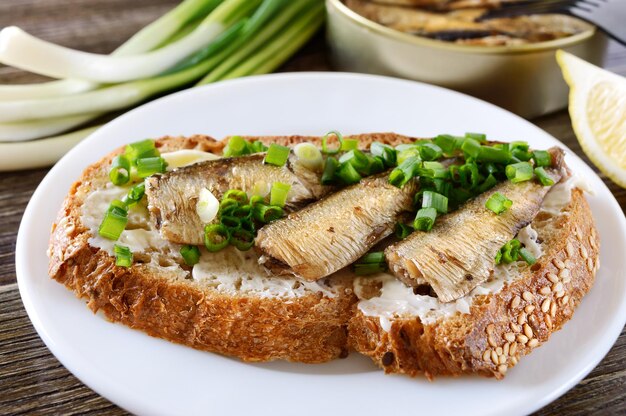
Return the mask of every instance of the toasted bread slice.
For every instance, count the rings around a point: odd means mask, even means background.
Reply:
[[[570,201],[559,213],[540,212],[531,225],[538,235],[544,253],[533,266],[513,265],[508,272],[513,274],[501,289],[483,294],[479,292],[462,300],[464,304],[442,304],[427,295],[415,295],[413,301],[427,304],[424,311],[413,313],[394,313],[379,305],[377,314],[375,305],[380,295],[381,281],[371,280],[354,291],[362,298],[349,325],[349,344],[357,351],[368,356],[388,373],[402,373],[412,376],[423,374],[430,378],[440,375],[478,374],[500,378],[524,356],[548,340],[551,333],[559,329],[570,318],[583,297],[592,286],[599,264],[599,240],[590,209],[580,189],[573,188]],[[463,314],[456,309],[468,309]]]
[[[93,312],[102,311],[107,318],[155,336],[200,349],[238,357],[246,361],[264,361],[278,359],[311,363],[327,361],[347,354],[347,325],[356,299],[352,292],[352,278],[338,275],[311,284],[278,277],[268,279],[253,259],[241,261],[239,252],[227,249],[223,255],[237,259],[231,264],[242,263],[250,265],[226,276],[214,262],[202,278],[194,278],[178,252],[180,247],[160,239],[146,212],[130,212],[128,226],[142,242],[142,250],[134,250],[134,264],[129,268],[117,267],[112,252],[112,242],[98,240],[97,227],[110,201],[123,195],[124,190],[109,184],[108,171],[112,158],[122,152],[122,147],[85,170],[82,176],[71,188],[53,228],[49,252],[49,275],[72,290],[78,297],[86,299]],[[185,149],[195,149],[220,154],[224,144],[209,137],[200,135],[189,137],[165,137],[156,141],[157,147],[163,152]],[[413,138],[389,133],[358,135],[363,148],[375,140],[394,145],[413,142]],[[306,141],[320,144],[320,137],[286,136],[247,137],[269,143],[288,145]],[[96,199],[97,191],[101,191],[105,197]],[[251,251],[242,256],[255,256]]]
[[[303,282],[293,279],[267,276],[257,265],[254,252],[223,251],[223,261],[205,251],[196,273],[184,263],[178,251],[180,247],[162,240],[145,212],[131,211],[128,229],[141,237],[141,250],[134,250],[135,262],[131,268],[116,267],[111,243],[98,240],[97,227],[105,208],[121,191],[109,183],[108,172],[112,158],[122,152],[120,148],[88,168],[72,187],[59,214],[51,236],[49,275],[86,300],[93,311],[102,311],[107,318],[155,336],[203,350],[241,358],[246,361],[265,361],[279,359],[310,363],[322,362],[346,355],[350,348],[369,356],[387,372],[402,373],[412,376],[424,374],[428,377],[471,373],[500,378],[524,355],[544,342],[571,317],[574,310],[593,283],[598,266],[599,241],[590,210],[580,189],[563,187],[558,191],[572,196],[564,207],[548,207],[533,220],[543,252],[533,267],[517,265],[511,269],[507,281],[489,293],[479,291],[452,304],[440,304],[436,298],[430,298],[432,313],[377,313],[367,306],[376,299],[385,280],[372,277],[358,279],[354,285],[351,273],[339,273],[317,282]],[[223,143],[206,136],[166,137],[156,141],[161,152],[194,149],[221,154]],[[374,140],[394,145],[412,142],[412,138],[388,133],[358,135],[364,149]],[[280,137],[267,136],[247,138],[286,145],[307,141],[319,144],[320,138],[296,136]],[[234,274],[228,268],[229,264],[241,264]]]

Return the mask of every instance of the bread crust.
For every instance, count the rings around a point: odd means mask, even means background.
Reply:
[[[124,150],[120,148],[86,169],[80,179],[73,184],[53,227],[49,250],[49,275],[73,291],[77,297],[85,299],[93,312],[101,311],[107,319],[144,331],[148,334],[199,349],[237,357],[247,361],[265,361],[279,359],[309,363],[323,362],[347,355],[347,323],[351,315],[356,298],[352,292],[351,282],[335,281],[337,296],[329,297],[316,292],[288,300],[243,294],[233,295],[206,288],[190,279],[181,280],[164,269],[158,273],[143,264],[135,264],[129,268],[116,267],[114,258],[104,251],[89,245],[90,232],[81,221],[80,207],[91,190],[103,186],[108,180],[108,170],[112,158]],[[157,140],[156,145],[162,151],[193,149],[221,153],[224,143],[207,136],[197,135],[189,137],[165,137]],[[375,140],[394,145],[412,142],[414,138],[388,133],[355,136],[365,148]],[[245,137],[250,140],[259,139],[266,143],[289,145],[304,141],[320,142],[320,137],[292,136]]]
[[[441,375],[450,376],[473,374],[500,378],[524,356],[543,343],[570,318],[583,297],[593,284],[598,266],[599,240],[590,209],[581,191],[574,188],[570,204],[565,208],[566,214],[549,219],[540,214],[532,224],[543,240],[544,253],[533,267],[527,267],[522,277],[505,286],[499,293],[476,296],[469,314],[457,314],[448,318],[442,318],[431,324],[423,324],[418,317],[399,318],[392,321],[390,332],[383,331],[378,317],[367,316],[357,309],[349,324],[349,344],[357,351],[368,356],[387,373],[402,373],[411,376],[422,374],[430,378]],[[547,232],[540,231],[547,226]]]

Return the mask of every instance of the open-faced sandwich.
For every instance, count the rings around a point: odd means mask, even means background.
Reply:
[[[462,138],[444,134],[432,139],[417,139],[390,133],[343,136],[335,132],[322,137],[231,137],[221,142],[205,136],[170,137],[133,143],[117,150],[86,169],[68,193],[49,240],[49,275],[86,300],[93,311],[102,311],[106,317],[155,336],[200,349],[254,361],[281,359],[310,363],[329,361],[355,351],[367,355],[387,372],[432,376],[470,373],[500,378],[524,356],[543,343],[572,316],[574,310],[592,285],[598,268],[599,240],[580,182],[566,167],[562,149],[530,149],[526,142],[488,142],[483,134],[469,133]]]

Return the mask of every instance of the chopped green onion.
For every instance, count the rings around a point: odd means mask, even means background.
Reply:
[[[437,160],[443,156],[443,150],[439,146],[434,143],[430,142],[423,142],[419,147],[419,154],[422,159],[426,161],[432,161]]]
[[[511,165],[507,165],[505,171],[507,177],[512,183],[517,183],[530,180],[533,176],[533,169],[532,165],[528,162],[519,162]]]
[[[335,131],[331,131],[322,137],[322,152],[326,154],[336,154],[341,150],[343,141],[343,137],[340,132]],[[330,148],[328,144],[329,137],[334,136],[338,139],[338,145],[334,148]]]
[[[358,147],[359,140],[357,139],[348,139],[344,138],[341,144],[341,146],[340,150],[343,151],[348,151],[357,149]]]
[[[554,181],[548,174],[543,167],[538,167],[534,169],[534,173],[535,173],[540,183],[544,186],[550,186],[554,185]]]
[[[416,150],[417,148],[415,144],[403,143],[396,146],[395,145],[395,150],[398,152],[402,152],[408,150]]]
[[[520,161],[528,161],[532,158],[532,153],[531,153],[527,150],[528,146],[525,142],[520,142],[525,144],[526,145],[526,149],[522,146],[516,147],[512,147],[511,153],[513,157],[519,160]],[[520,143],[518,142],[513,142],[516,143]]]
[[[449,196],[449,193],[451,189],[452,185],[450,182],[444,179],[436,178],[435,178],[431,180],[436,192],[440,194],[445,196]]]
[[[223,195],[222,200],[223,202],[228,199],[232,199],[234,200],[239,204],[246,204],[248,201],[248,196],[244,191],[236,189],[230,189]]]
[[[519,255],[519,251],[521,247],[521,243],[517,239],[513,239],[503,245],[496,255],[495,259],[495,263],[498,264],[504,263],[508,264],[518,260]]]
[[[450,175],[451,181],[457,183],[461,182],[460,166],[458,165],[451,165],[449,168]]]
[[[233,136],[229,138],[227,145],[224,148],[223,153],[224,157],[236,157],[245,155],[249,153],[248,142],[240,136]]]
[[[136,163],[137,165],[137,176],[141,178],[148,177],[156,173],[165,173],[167,164],[164,159],[159,156],[154,157],[144,158],[137,159]]]
[[[241,222],[240,218],[230,215],[222,215],[220,218],[220,223],[226,227],[230,230],[239,228],[241,226]]]
[[[321,179],[321,183],[324,185],[329,185],[335,183],[335,174],[339,166],[339,162],[333,157],[328,157],[325,162],[324,169]]]
[[[485,142],[486,140],[486,134],[480,133],[466,132],[464,137],[475,140],[479,142]]]
[[[389,182],[393,185],[401,188],[410,180],[415,177],[420,167],[421,163],[420,159],[417,157],[412,157],[405,160],[396,168],[390,173]]]
[[[114,199],[110,204],[107,210],[107,212],[115,212],[120,215],[125,216],[127,216],[127,204],[123,201],[119,201],[121,200]]]
[[[397,155],[397,164],[400,165],[407,160],[413,158],[421,159],[420,153],[418,148],[412,145],[406,149],[400,150],[398,150]]]
[[[479,153],[476,159],[477,161],[504,164],[508,163],[511,159],[511,155],[509,151],[505,149],[494,147],[486,146],[482,145]]]
[[[437,212],[435,208],[432,207],[422,208],[418,211],[413,224],[414,230],[427,231],[431,230],[434,224],[435,220],[437,216]]]
[[[391,146],[378,142],[373,142],[370,146],[370,153],[374,156],[381,157],[386,167],[397,166],[397,152]]]
[[[298,162],[308,169],[316,171],[320,170],[324,164],[323,158],[321,152],[318,147],[311,143],[306,142],[297,144],[294,148],[294,153],[297,158]]]
[[[475,189],[483,179],[482,175],[479,172],[478,165],[473,162],[468,162],[459,167],[459,173],[461,186],[467,189]]]
[[[448,209],[448,198],[445,196],[435,192],[427,190],[423,192],[422,197],[422,208],[428,208],[432,207],[438,212],[443,214],[447,213]]]
[[[256,228],[254,223],[251,218],[243,218],[241,221],[241,228],[252,233],[256,233]]]
[[[452,188],[449,194],[449,198],[453,206],[457,207],[461,205],[467,201],[473,196],[471,192],[465,189],[461,188]]]
[[[141,182],[141,183],[135,185],[129,190],[128,195],[129,199],[133,200],[134,201],[140,201],[143,197],[145,194],[145,182]]]
[[[438,162],[432,161],[424,161],[423,164],[423,168],[432,172],[428,176],[434,179],[446,179],[450,178],[450,172],[448,168],[444,167],[444,165]]]
[[[113,160],[111,165],[111,169],[109,173],[109,177],[112,183],[117,186],[123,185],[127,183],[130,179],[130,162],[125,155],[117,155]]]
[[[413,228],[408,225],[407,225],[403,223],[399,222],[397,223],[396,223],[394,231],[397,238],[402,240],[409,236],[413,231]]]
[[[125,147],[125,155],[128,159],[131,164],[135,166],[139,159],[156,157],[160,155],[159,151],[156,149],[154,140],[150,139],[145,139],[145,140],[136,142],[129,144]]]
[[[510,152],[510,143],[497,143],[492,145],[493,148],[503,150],[507,152]]]
[[[283,210],[281,207],[277,206],[261,204],[258,204],[253,207],[253,217],[258,221],[264,224],[266,224],[278,219],[283,216]]]
[[[514,142],[508,143],[509,147],[509,151],[510,151],[512,156],[520,161],[526,162],[530,160],[531,156],[532,156],[528,150],[529,147],[527,142],[518,141]]]
[[[233,217],[234,211],[239,208],[239,205],[229,205],[227,206],[219,209],[218,212],[219,217]],[[207,222],[204,223],[210,223],[211,221]]]
[[[270,196],[270,205],[284,207],[287,200],[288,194],[291,188],[291,185],[279,182],[274,182],[271,189]]]
[[[290,151],[289,147],[279,145],[272,143],[269,148],[264,160],[264,163],[274,165],[279,167],[284,166],[288,159]]]
[[[380,263],[385,261],[384,254],[381,250],[376,252],[372,252],[368,253],[359,259],[356,263],[359,264],[369,264]]]
[[[361,176],[352,164],[348,162],[345,162],[340,165],[337,171],[337,175],[341,182],[347,185],[350,185],[359,182],[361,178]]]
[[[211,224],[206,226],[205,225],[204,236],[204,240],[206,249],[211,252],[216,252],[224,248],[229,244],[230,234],[229,230],[225,225],[221,224]]]
[[[232,214],[232,216],[236,217],[242,220],[245,218],[250,218],[252,213],[252,209],[251,205],[242,205],[244,206],[239,206],[233,209]]]
[[[485,163],[482,165],[484,169],[487,173],[492,175],[496,173],[500,170],[496,164],[489,162],[487,163]]]
[[[99,235],[110,240],[117,241],[124,230],[128,221],[127,213],[117,207],[114,207],[106,212],[98,230]]]
[[[472,138],[466,138],[461,148],[461,149],[466,155],[466,159],[469,155],[469,157],[476,159],[479,155],[481,151],[481,146],[480,142]]]
[[[495,260],[496,264],[506,263],[507,264],[512,263],[521,259],[530,265],[536,263],[536,259],[527,249],[523,247],[520,241],[516,239],[513,239],[508,242],[500,249],[496,255]]]
[[[495,259],[496,264],[504,263],[508,264],[517,261],[521,260],[525,261],[528,265],[532,265],[536,263],[536,258],[524,247],[522,245],[519,240],[513,239],[505,244],[497,253]]]
[[[130,267],[133,262],[133,255],[129,248],[129,247],[116,244],[114,245],[115,263],[116,266],[125,267]]]
[[[258,195],[254,195],[250,198],[249,205],[253,207],[255,205],[259,203],[264,203],[265,201],[265,197]]]
[[[386,271],[386,263],[380,264],[354,264],[354,271],[355,275],[360,276],[374,274]]]
[[[351,150],[343,154],[338,160],[340,164],[350,163],[360,174],[366,175],[369,173],[370,161],[364,153],[357,149],[358,150]]]
[[[498,215],[506,211],[511,207],[513,202],[509,199],[503,195],[498,192],[493,193],[485,203],[485,207],[492,211]]]
[[[484,179],[483,183],[478,186],[477,190],[479,194],[483,193],[494,187],[498,182],[496,178],[491,174],[489,174],[485,180]]]
[[[379,173],[385,170],[385,164],[382,158],[382,157],[375,156],[375,157],[371,156],[367,156],[369,164],[368,163],[367,173],[365,174],[370,175],[378,173]]]
[[[443,134],[437,136],[433,139],[434,143],[442,149],[445,154],[450,155],[454,154],[457,145],[457,141],[455,137],[447,134]]]
[[[384,254],[381,250],[380,252],[372,252],[368,253],[357,261],[354,265],[354,270],[356,275],[364,275],[382,272],[386,270],[386,266]]]
[[[242,229],[233,230],[230,235],[229,244],[235,246],[238,250],[242,251],[246,251],[250,249],[254,244],[254,240],[255,236],[253,232],[240,228]]]
[[[264,145],[261,141],[257,140],[256,141],[249,143],[247,143],[249,152],[252,153],[259,153],[264,152],[268,150],[268,147]]]
[[[440,162],[436,161],[424,161],[423,163],[423,167],[427,169],[435,170],[436,169],[446,169],[444,165]]]
[[[233,198],[223,198],[221,202],[220,203],[219,209],[220,213],[224,214],[226,211],[230,211],[235,209],[240,206],[239,205],[239,201]]]
[[[514,239],[509,242],[505,244],[504,249],[502,252],[502,260],[506,263],[511,263],[518,260],[519,254],[519,249],[521,248],[521,244],[518,239]]]
[[[198,263],[200,256],[200,252],[197,246],[186,245],[180,248],[180,253],[183,259],[188,266],[192,266]]]
[[[536,263],[536,258],[525,248],[521,248],[519,251],[519,257],[521,257],[528,265],[532,265]]]
[[[502,263],[502,251],[500,250],[499,249],[494,258],[494,262],[497,266],[498,265]]]
[[[552,159],[551,154],[547,151],[540,150],[536,150],[532,152],[532,157],[535,163],[536,168],[537,167],[550,167],[552,164]]]

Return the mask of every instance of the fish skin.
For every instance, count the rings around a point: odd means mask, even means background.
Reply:
[[[155,175],[146,179],[146,193],[150,214],[162,237],[169,241],[180,244],[204,245],[204,224],[196,213],[196,206],[200,188],[208,188],[218,200],[230,189],[238,189],[250,193],[257,181],[263,180],[269,184],[276,182],[283,182],[291,185],[285,209],[289,211],[297,209],[312,201],[319,199],[331,191],[333,187],[321,185],[320,180],[322,174],[301,168],[292,153],[287,165],[280,167],[263,163],[265,153],[213,160],[184,167],[159,175]]]
[[[410,286],[417,286],[425,283],[431,286],[442,302],[450,302],[462,297],[489,278],[495,267],[495,255],[504,244],[514,238],[518,231],[531,222],[539,211],[544,198],[552,186],[542,186],[536,179],[515,184],[507,180],[463,205],[456,211],[438,218],[433,229],[427,232],[416,231],[404,240],[385,248],[385,255],[390,271],[406,284]],[[513,201],[512,208],[497,216],[485,207],[485,202],[494,192],[499,192]],[[559,182],[563,174],[560,164],[562,160],[562,151],[558,149],[551,149],[557,167],[545,170],[554,180],[555,184]]]
[[[353,263],[380,241],[391,234],[398,217],[411,209],[413,197],[417,189],[417,180],[410,181],[401,189],[389,184],[388,172],[363,179],[358,183],[331,195],[260,229],[255,242],[255,248],[262,256],[259,262],[275,275],[292,275],[308,281],[314,281],[329,275]]]

